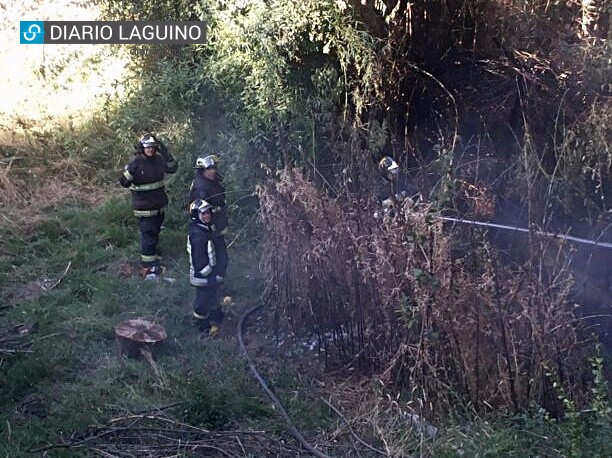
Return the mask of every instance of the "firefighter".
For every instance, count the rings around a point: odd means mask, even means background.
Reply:
[[[222,183],[222,177],[219,172],[219,157],[213,154],[198,157],[195,164],[194,171],[194,176],[190,188],[189,201],[193,202],[198,199],[204,199],[212,205],[212,223],[214,228],[213,235],[216,248],[219,275],[224,279],[229,261],[225,236],[228,230],[228,219],[226,207],[226,198],[225,189]]]
[[[380,175],[377,181],[377,198],[383,209],[383,214],[393,216],[395,213],[395,208],[401,206],[409,198],[408,193],[408,187],[406,177],[400,173],[400,168],[396,161],[391,156],[384,156],[378,163]]]
[[[217,333],[224,316],[220,301],[220,285],[223,279],[219,273],[219,266],[217,262],[217,247],[214,234],[213,213],[214,206],[202,199],[196,199],[190,206],[190,214],[191,218],[187,241],[187,250],[190,262],[190,284],[196,287],[196,295],[193,305],[193,315],[197,326],[203,333],[214,337]]]
[[[143,136],[135,146],[135,155],[125,167],[123,174],[119,177],[119,181],[122,186],[131,190],[134,215],[138,218],[141,240],[141,276],[147,280],[156,279],[161,273],[160,257],[158,251],[159,236],[168,200],[164,184],[164,175],[176,172],[178,163],[167,150],[166,146],[153,135],[149,133]]]

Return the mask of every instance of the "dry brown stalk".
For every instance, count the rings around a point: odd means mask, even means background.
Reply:
[[[372,203],[355,199],[331,198],[316,188],[296,169],[280,172],[278,178],[259,189],[266,246],[262,267],[269,281],[267,298],[294,333],[317,336],[330,366],[338,366],[354,360],[363,373],[381,376],[385,383],[398,388],[418,388],[425,400],[425,415],[442,415],[461,402],[467,408],[481,411],[493,408],[521,411],[534,402],[554,410],[560,408],[551,394],[545,367],[555,367],[568,388],[577,386],[578,376],[585,363],[585,345],[580,344],[576,335],[573,305],[569,299],[571,280],[566,263],[542,265],[538,271],[526,266],[514,266],[502,260],[497,252],[469,229],[459,228],[450,233],[431,217],[429,207],[398,209],[397,216],[374,220]],[[552,242],[539,250],[541,259],[559,259],[558,245]]]

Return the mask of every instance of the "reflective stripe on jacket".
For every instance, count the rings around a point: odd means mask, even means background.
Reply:
[[[154,156],[148,157],[143,154],[137,154],[132,159],[125,167],[123,174],[119,178],[119,182],[123,187],[128,188],[132,191],[132,197],[133,207],[135,211],[159,211],[168,204],[168,198],[165,190],[164,179],[166,173],[174,173],[179,165],[176,162],[171,156],[165,158],[157,152]],[[151,215],[141,215],[144,216],[153,216]]]
[[[216,268],[217,264],[215,246],[212,237],[212,229],[208,226],[191,220],[189,227],[189,231],[187,241],[187,251],[189,255],[190,265],[190,283],[194,286],[208,286],[208,278],[215,277],[217,273]]]
[[[154,210],[134,210],[133,212],[135,217],[147,217],[156,216],[160,214],[164,214],[165,212],[165,208],[160,208],[162,209]]]

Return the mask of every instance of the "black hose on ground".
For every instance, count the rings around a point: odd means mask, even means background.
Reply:
[[[248,363],[249,368],[267,395],[273,403],[275,407],[285,422],[288,430],[302,446],[314,455],[320,458],[331,458],[331,457],[319,451],[307,441],[297,429],[280,401],[272,391],[259,373],[251,358],[248,354],[245,347],[243,339],[243,329],[244,323],[247,317],[264,306],[260,304],[244,312],[240,318],[237,330],[237,335],[240,347]]]

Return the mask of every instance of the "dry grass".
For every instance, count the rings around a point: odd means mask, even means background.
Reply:
[[[10,167],[6,167],[0,175],[0,204],[5,209],[2,213],[3,225],[10,228],[18,228],[26,234],[32,231],[38,223],[48,217],[48,210],[67,204],[78,204],[97,205],[104,201],[108,196],[105,190],[98,187],[88,186],[80,183],[75,180],[71,182],[65,180],[63,174],[49,175],[45,169],[34,169],[29,172],[33,178],[26,180],[22,178],[12,177],[10,173]]]
[[[441,222],[433,218],[428,207],[400,209],[395,217],[376,220],[371,217],[375,209],[366,201],[332,199],[322,194],[295,169],[281,173],[259,190],[266,240],[263,268],[268,280],[268,301],[293,332],[315,334],[331,368],[347,364],[380,379],[385,386],[410,390],[413,401],[425,415],[443,415],[460,405],[470,410],[506,409],[519,412],[535,402],[556,413],[561,409],[547,374],[551,373],[562,381],[567,392],[579,399],[583,388],[578,382],[585,361],[585,346],[577,340],[573,305],[568,298],[572,281],[567,269],[568,257],[557,245],[534,244],[533,258],[524,265],[512,267],[501,260],[497,252],[469,231],[453,234],[444,229]],[[539,260],[554,258],[559,266],[555,271]]]

